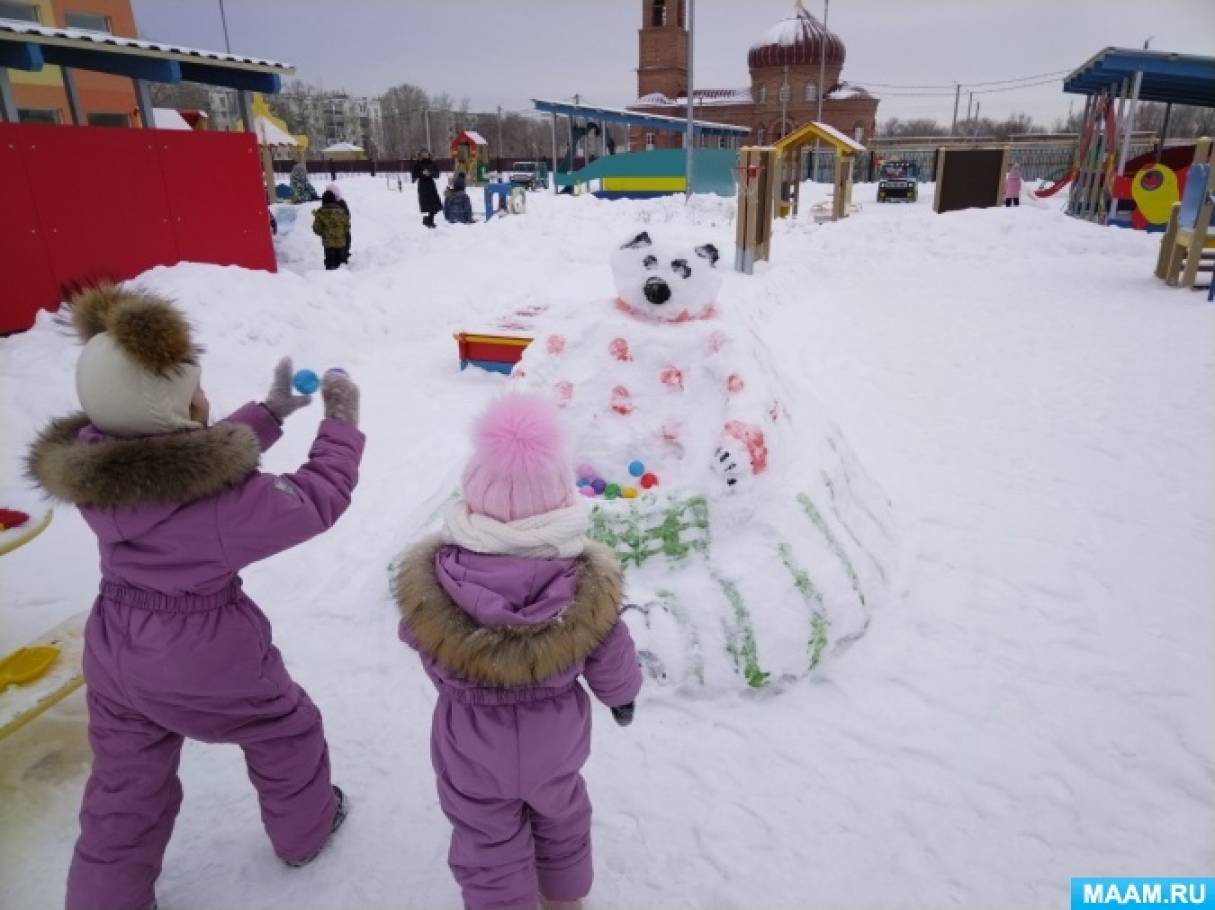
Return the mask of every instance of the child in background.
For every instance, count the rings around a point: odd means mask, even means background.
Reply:
[[[334,270],[340,267],[346,259],[349,241],[350,221],[348,211],[331,190],[326,190],[322,196],[322,204],[313,213],[313,231],[321,237],[324,250],[324,262],[326,270]]]
[[[342,261],[344,265],[350,261],[352,235],[351,230],[351,219],[349,206],[344,199],[340,187],[335,181],[327,187],[327,191],[332,193],[337,203],[346,214],[347,218],[345,246],[344,248]]]
[[[451,223],[461,223],[468,224],[473,223],[473,218],[471,202],[466,190],[466,178],[464,173],[457,171],[445,192],[445,197],[443,209],[445,220]]]
[[[1021,168],[1018,163],[1013,163],[1006,175],[1004,183],[1004,207],[1019,206],[1019,198],[1022,186]]]
[[[278,476],[258,471],[260,454],[280,438],[284,419],[311,401],[292,392],[290,360],[280,361],[264,402],[246,404],[221,423],[211,425],[194,342],[185,316],[166,299],[105,285],[75,298],[72,319],[84,344],[75,373],[82,412],[52,422],[30,449],[29,473],[51,497],[76,505],[98,539],[102,585],[87,622],[83,663],[93,761],[80,815],[80,831],[67,881],[66,910],[148,910],[156,907],[154,887],[183,794],[176,771],[184,738],[240,745],[261,804],[262,822],[277,855],[291,867],[306,864],[315,857],[346,817],[345,795],[330,780],[329,756],[320,713],[305,691],[292,680],[273,641],[269,620],[242,589],[240,569],[320,534],[334,524],[350,504],[365,440],[357,428],[359,389],[342,372],[327,372],[321,389],[325,413],[306,463],[294,474]]]
[[[610,548],[586,539],[587,517],[583,498],[574,496],[574,476],[553,405],[538,397],[515,395],[492,404],[476,425],[474,453],[463,474],[463,497],[450,507],[443,537],[423,541],[401,557],[393,590],[402,615],[400,637],[417,651],[439,694],[432,722],[431,749],[441,806],[454,828],[448,860],[468,910],[556,908],[579,908],[593,878],[590,838],[591,805],[580,770],[590,752],[591,706],[579,675],[622,726],[629,724],[642,680],[632,639],[620,617],[622,570]]]

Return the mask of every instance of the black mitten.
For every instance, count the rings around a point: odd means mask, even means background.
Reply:
[[[631,702],[628,704],[610,709],[613,716],[618,725],[624,727],[630,725],[634,716],[635,704]]]

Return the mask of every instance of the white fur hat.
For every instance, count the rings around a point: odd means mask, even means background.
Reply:
[[[112,285],[102,285],[76,296],[72,302],[73,323],[85,345],[76,368],[77,394],[83,409],[93,425],[106,434],[122,437],[152,435],[202,426],[190,418],[190,402],[199,386],[201,372],[188,323],[183,314],[166,299]]]

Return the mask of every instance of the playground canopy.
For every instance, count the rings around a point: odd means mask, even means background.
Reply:
[[[358,153],[365,152],[362,147],[346,141],[342,141],[328,146],[321,151],[325,154]]]
[[[0,66],[38,72],[45,65],[57,65],[153,81],[173,83],[187,81],[242,90],[275,93],[281,89],[281,76],[294,74],[294,67],[275,61],[184,47],[80,29],[48,27],[16,20],[0,19]]]
[[[540,99],[532,99],[533,107],[541,112],[557,115],[589,119],[609,123],[618,123],[658,130],[684,132],[688,121],[682,118],[637,112],[629,110]],[[700,120],[693,120],[693,133],[714,136],[741,137],[750,132],[749,128]]]
[[[1137,99],[1215,108],[1215,57],[1188,55],[1163,51],[1141,50],[1106,47],[1064,79],[1064,91],[1073,94],[1095,95],[1107,90],[1115,91],[1126,80],[1139,81]]]
[[[243,122],[251,123],[251,92],[276,93],[281,90],[282,78],[295,73],[294,66],[276,61],[184,47],[80,29],[48,27],[27,22],[0,18],[0,113],[8,123],[19,120],[7,70],[11,69],[40,73],[46,65],[62,67],[63,81],[73,124],[82,123],[71,73],[76,69],[131,78],[140,112],[140,122],[146,129],[157,126],[147,82],[179,83],[183,81],[236,89]]]

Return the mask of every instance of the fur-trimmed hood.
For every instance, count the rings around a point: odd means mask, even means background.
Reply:
[[[437,536],[423,541],[401,556],[394,570],[393,591],[405,627],[418,646],[442,667],[459,678],[478,685],[508,687],[537,685],[583,662],[605,638],[618,620],[622,589],[622,573],[612,550],[592,541],[574,562],[575,583],[568,604],[553,616],[538,622],[483,626],[448,594],[436,576],[436,558],[446,543]]]
[[[52,498],[80,506],[133,506],[190,502],[234,486],[258,468],[261,450],[256,434],[248,426],[224,422],[205,429],[130,439],[110,438],[92,428],[86,415],[79,413],[52,421],[31,446],[27,456],[27,475]]]

